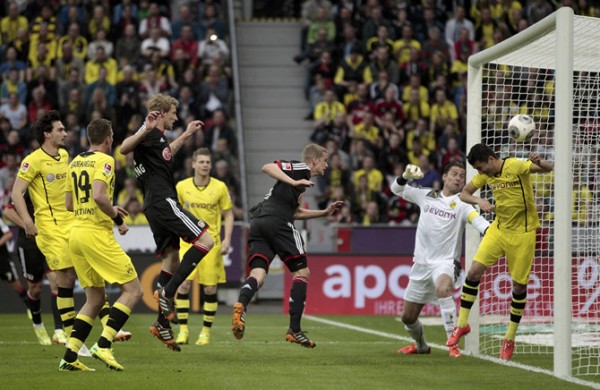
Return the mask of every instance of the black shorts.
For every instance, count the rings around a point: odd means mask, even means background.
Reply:
[[[188,211],[182,208],[180,204],[174,199],[168,198],[148,207],[145,211],[145,215],[148,221],[153,234],[156,245],[156,255],[160,257],[164,254],[167,248],[179,249],[180,238],[189,243],[195,242],[210,226],[203,221],[198,219]]]
[[[250,226],[248,242],[249,251],[248,258],[248,266],[251,268],[262,268],[268,271],[271,262],[277,254],[290,271],[294,272],[307,267],[307,263],[303,240],[299,231],[294,227],[293,223],[274,217],[252,218]]]
[[[17,242],[17,249],[19,258],[25,279],[33,283],[41,281],[48,269],[44,255],[38,248],[34,239],[27,238],[24,231],[20,230]]]
[[[5,280],[3,281],[11,282],[18,279],[18,275],[17,270],[15,264],[12,260],[10,254],[7,249],[5,244],[0,247],[0,280]]]

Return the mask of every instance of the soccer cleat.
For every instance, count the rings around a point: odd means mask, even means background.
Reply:
[[[203,328],[195,344],[199,346],[203,346],[209,344],[210,342],[210,334],[211,336],[210,328]]]
[[[119,330],[113,339],[113,342],[123,342],[127,341],[132,337],[132,333],[127,331]]]
[[[56,329],[52,337],[52,343],[58,344],[61,345],[66,345],[66,344],[68,340],[66,333],[63,329]]]
[[[105,363],[106,366],[113,370],[117,371],[121,371],[125,368],[118,363],[114,357],[113,353],[111,348],[100,348],[97,343],[92,346],[90,350],[91,353],[94,358],[100,360]]]
[[[181,349],[174,338],[173,333],[171,328],[166,328],[162,326],[159,322],[155,322],[150,328],[150,332],[170,349],[177,352],[181,352]]]
[[[177,344],[182,345],[187,345],[189,342],[189,332],[187,331],[180,331],[177,337],[176,342]]]
[[[396,352],[398,354],[406,354],[404,355],[413,354],[430,354],[431,352],[431,347],[428,346],[427,350],[425,351],[419,351],[416,346],[415,344],[411,344],[404,347],[399,348]]]
[[[294,332],[289,328],[285,337],[286,341],[293,343],[296,343],[306,348],[311,349],[316,347],[316,343],[313,341],[307,338],[304,331]]]
[[[458,358],[462,357],[462,354],[457,344],[453,346],[449,347],[449,356],[451,357]]]
[[[514,340],[503,339],[502,345],[500,353],[500,359],[509,361],[512,357],[514,349]]]
[[[42,323],[38,325],[34,325],[33,328],[38,340],[41,345],[45,345],[47,346],[52,344],[52,340],[49,337],[45,328]]]
[[[236,339],[242,339],[244,335],[245,329],[245,310],[243,304],[239,303],[234,304],[233,308],[232,329],[233,334]]]
[[[455,326],[446,343],[446,346],[450,347],[458,344],[462,336],[463,336],[469,333],[471,329],[469,324],[468,324],[464,327]]]
[[[85,365],[78,360],[77,360],[73,362],[67,362],[63,359],[62,358],[59,364],[59,371],[95,371],[95,369],[90,368]]]
[[[164,296],[164,288],[161,288],[154,291],[154,297],[155,301],[159,304],[159,307],[166,319],[170,321],[174,319],[176,314],[175,305],[175,300],[172,298],[168,298]]]

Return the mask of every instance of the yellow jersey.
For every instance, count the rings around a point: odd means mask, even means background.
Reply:
[[[478,189],[487,184],[491,188],[495,201],[495,219],[499,228],[513,231],[514,232],[528,232],[537,229],[540,225],[535,203],[532,183],[530,179],[530,173],[531,161],[524,161],[514,158],[508,158],[504,160],[501,172],[498,176],[491,177],[484,174],[478,174],[472,179],[471,183]]]
[[[113,225],[113,221],[108,215],[101,211],[94,200],[92,188],[95,181],[100,181],[105,183],[107,187],[106,194],[111,202],[113,198],[115,177],[114,168],[115,165],[113,157],[98,151],[92,151],[79,154],[69,165],[69,179],[67,183],[66,190],[72,193],[73,205],[75,220],[74,226],[81,227],[106,229],[112,231]]]
[[[220,236],[221,228],[222,211],[229,210],[233,208],[227,187],[224,182],[211,177],[206,186],[197,186],[194,184],[193,177],[183,180],[177,183],[176,187],[179,203],[196,217],[206,222],[209,226],[208,232],[213,238],[216,244],[221,242]]]
[[[66,187],[69,155],[65,149],[59,149],[59,155],[55,157],[49,155],[41,148],[39,148],[23,159],[17,177],[29,183],[28,189],[34,208],[34,212],[35,222],[38,229],[53,228],[67,222],[71,224],[74,215],[66,209],[65,198],[65,191]]]

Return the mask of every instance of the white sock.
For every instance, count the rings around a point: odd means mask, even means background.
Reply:
[[[416,347],[418,352],[426,352],[429,348],[424,336],[424,332],[423,327],[421,322],[417,319],[416,323],[410,324],[405,324],[405,328],[407,331],[416,342]]]
[[[449,337],[455,325],[456,315],[456,308],[455,303],[451,295],[450,297],[438,299],[439,303],[444,327],[448,337]]]

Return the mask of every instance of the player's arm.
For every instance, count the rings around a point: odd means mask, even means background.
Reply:
[[[289,176],[284,172],[282,170],[277,163],[269,163],[262,166],[262,172],[281,182],[294,186],[301,186],[310,187],[314,186],[314,183],[307,179],[295,180]]]
[[[477,205],[480,207],[481,211],[486,213],[493,211],[493,207],[490,202],[484,199],[477,196],[473,195],[477,189],[470,181],[463,189],[461,193],[460,198],[463,202],[473,205]]]
[[[31,237],[37,235],[37,229],[33,220],[30,214],[29,214],[24,196],[25,192],[27,191],[29,186],[29,182],[17,176],[14,183],[11,195],[12,200],[16,211],[23,221],[23,225],[27,236]]]
[[[233,232],[234,220],[233,209],[229,209],[227,210],[223,210],[222,212],[224,231],[224,237],[222,243],[222,248],[221,253],[224,254],[228,253],[231,242],[232,232]]]
[[[112,203],[107,194],[107,184],[104,182],[96,179],[93,183],[92,191],[94,200],[99,209],[113,220],[117,226],[120,234],[123,235],[129,230],[128,226],[124,223],[123,218],[128,215],[128,212],[120,206],[113,206]]]
[[[553,170],[553,165],[549,162],[541,158],[537,153],[533,152],[532,151],[529,155],[529,160],[533,161],[530,167],[530,172],[535,173],[545,172],[549,172]]]
[[[392,183],[390,189],[395,195],[403,197],[405,186],[409,180],[418,179],[423,178],[423,174],[421,170],[418,166],[412,164],[408,164],[403,174],[395,179]]]
[[[321,210],[317,210],[307,209],[299,207],[294,214],[294,220],[304,220],[334,215],[341,209],[344,203],[343,201],[335,201],[330,204],[326,209]]]
[[[138,130],[138,131],[124,140],[121,145],[120,151],[124,156],[134,150],[137,145],[145,138],[149,131],[155,127],[159,118],[161,114],[157,111],[151,111],[147,116],[144,123]]]
[[[173,156],[177,153],[186,140],[198,131],[201,130],[204,124],[201,120],[196,120],[189,123],[185,131],[176,139],[169,145]]]
[[[478,230],[480,234],[484,235],[490,225],[490,223],[484,218],[475,210],[473,210],[468,214],[467,218],[468,222],[477,230]]]
[[[8,205],[4,208],[3,213],[7,220],[11,222],[20,228],[24,228],[24,224],[23,220],[16,211],[13,205]]]

